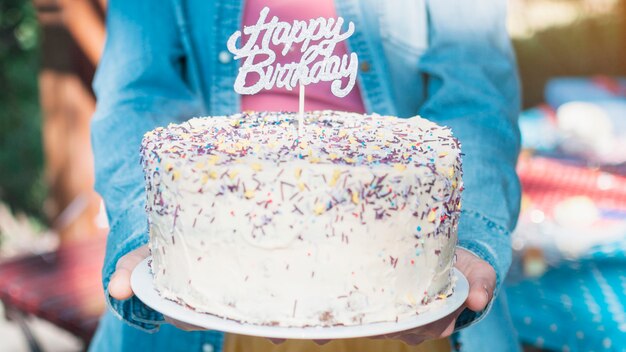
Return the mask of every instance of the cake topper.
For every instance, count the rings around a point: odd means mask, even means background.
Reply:
[[[321,17],[307,21],[295,21],[291,23],[280,21],[275,15],[268,22],[269,7],[264,7],[256,24],[244,27],[243,34],[249,36],[248,40],[237,48],[237,42],[242,36],[242,31],[237,31],[231,35],[227,43],[228,50],[233,53],[235,60],[244,59],[236,79],[234,88],[237,93],[248,95],[254,94],[264,89],[268,90],[274,87],[291,90],[299,84],[299,135],[302,135],[304,108],[304,86],[322,81],[331,82],[331,92],[338,97],[345,97],[355,86],[358,64],[357,53],[345,54],[341,57],[332,54],[337,44],[345,40],[354,33],[354,22],[349,22],[347,31],[342,33],[343,17],[325,18]],[[300,48],[301,56],[300,61],[273,65],[278,55],[285,56],[295,44],[301,44]],[[246,79],[249,74],[256,75],[260,78],[251,85],[246,86]],[[270,43],[274,45],[283,45],[283,49],[277,53],[269,47]],[[345,85],[343,78],[347,78]]]

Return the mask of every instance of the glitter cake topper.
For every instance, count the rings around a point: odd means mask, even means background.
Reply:
[[[244,59],[235,82],[234,88],[237,93],[249,95],[257,93],[264,89],[268,90],[274,87],[290,90],[299,85],[302,105],[304,85],[321,81],[331,82],[331,92],[338,97],[345,97],[355,86],[358,64],[357,53],[345,54],[341,57],[332,54],[336,45],[354,33],[354,23],[349,21],[347,31],[341,33],[341,28],[344,22],[344,18],[318,18],[307,21],[281,22],[275,15],[270,21],[266,22],[269,11],[269,7],[264,7],[256,24],[244,27],[243,33],[250,37],[241,47],[237,48],[237,41],[243,36],[240,30],[232,34],[227,43],[228,50],[235,55],[234,59]],[[300,51],[302,55],[299,62],[273,65],[277,56],[276,52],[269,48],[270,42],[274,45],[284,45],[280,55],[285,56],[295,44],[301,43]],[[246,87],[246,78],[250,74],[259,75],[259,81]],[[348,83],[343,86],[343,78],[348,78]],[[256,43],[260,38],[260,44]]]

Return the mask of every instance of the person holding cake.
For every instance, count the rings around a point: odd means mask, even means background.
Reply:
[[[509,237],[519,208],[519,187],[515,171],[519,140],[516,119],[520,99],[515,64],[505,27],[506,2],[493,0],[476,7],[461,1],[410,1],[373,5],[346,0],[311,2],[298,1],[194,2],[126,2],[111,0],[107,17],[108,39],[94,83],[98,102],[92,125],[97,189],[105,201],[111,227],[102,277],[110,309],[103,317],[90,349],[94,351],[124,350],[140,346],[157,350],[264,351],[314,350],[343,351],[495,350],[512,352],[518,349],[499,289],[511,260]],[[223,302],[223,316],[245,320],[255,311],[262,317],[268,310],[242,302],[250,293],[244,287],[262,287],[263,282],[273,282],[267,292],[286,295],[302,279],[297,270],[307,273],[307,282],[335,269],[336,286],[324,286],[330,292],[341,286],[345,269],[351,297],[337,296],[353,309],[365,299],[370,303],[396,296],[375,285],[377,272],[360,273],[348,264],[334,267],[305,248],[325,249],[321,241],[351,242],[351,247],[329,246],[343,257],[356,254],[350,263],[385,263],[382,276],[392,272],[411,288],[428,272],[438,284],[426,286],[423,297],[402,296],[411,307],[429,304],[436,296],[448,294],[451,259],[471,284],[468,299],[458,311],[434,323],[408,331],[367,339],[307,342],[257,339],[197,329],[153,311],[132,295],[130,273],[150,253],[146,244],[150,233],[155,279],[174,299],[193,292],[181,302],[210,312],[215,300],[203,300],[193,288],[222,293],[232,283],[237,300]],[[240,97],[232,86],[254,84],[252,77],[238,82],[239,66],[226,46],[231,33],[255,24],[267,5],[273,14],[288,22],[341,16],[355,25],[354,35],[333,47],[339,57],[349,52],[359,54],[357,86],[339,99],[329,81],[308,86],[306,108],[310,111],[335,110],[307,114],[304,136],[295,127],[295,115],[268,111],[297,111],[299,98],[293,90],[279,87]],[[304,258],[283,263],[284,274],[276,275],[281,258],[263,262],[254,275],[238,275],[237,268],[214,265],[201,255],[209,234],[225,235],[233,244],[254,259],[260,253],[290,254],[289,247],[303,246]],[[288,326],[311,323],[298,317],[315,303],[296,299],[283,317],[279,298],[270,311],[284,320],[258,322]],[[320,325],[368,323],[370,315],[342,315],[341,308],[314,317]],[[274,50],[286,52],[278,61],[298,61],[301,47],[274,43]],[[411,253],[406,260],[386,251],[389,246]],[[386,240],[383,246],[369,260],[362,255]],[[402,221],[415,218],[419,223],[403,232]],[[230,116],[186,121],[192,116]],[[402,119],[361,115],[373,113],[406,118]],[[461,180],[459,142],[463,152],[463,176]],[[369,224],[369,217],[390,222]],[[326,234],[327,239],[311,238],[312,234]],[[219,194],[229,201],[212,202]],[[451,129],[441,128],[416,114]],[[178,196],[189,193],[181,204]],[[282,277],[290,282],[270,281]],[[242,111],[269,112],[238,114]]]

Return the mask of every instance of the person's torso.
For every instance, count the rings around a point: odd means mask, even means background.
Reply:
[[[347,21],[354,22],[356,31],[347,41],[347,51],[357,53],[359,57],[358,87],[366,112],[408,117],[417,115],[427,96],[425,79],[419,69],[419,60],[428,47],[428,20],[425,0],[398,0],[390,1],[368,0],[335,0],[336,13]],[[226,45],[228,38],[241,27],[244,2],[238,1],[172,0],[173,5],[185,55],[184,74],[187,84],[202,102],[202,114],[214,116],[232,114],[242,110],[241,97],[233,89],[240,63],[234,60]],[[140,343],[150,350],[185,351],[221,351],[223,339],[222,334],[214,331],[188,333],[166,325],[157,334],[151,335],[123,323],[109,311],[101,322],[101,327],[91,347],[92,351],[110,350],[107,345],[130,350]],[[456,21],[456,17],[443,20]],[[470,345],[466,345],[467,350],[472,350]]]

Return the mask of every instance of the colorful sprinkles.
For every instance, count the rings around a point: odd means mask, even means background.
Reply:
[[[306,119],[305,135],[298,137],[295,113],[246,112],[226,117],[195,118],[183,123],[160,127],[145,134],[141,147],[142,163],[146,171],[147,191],[157,188],[147,205],[148,213],[153,211],[160,215],[174,214],[173,224],[182,205],[164,203],[161,184],[164,178],[176,183],[181,182],[192,186],[199,193],[207,192],[207,184],[221,183],[214,195],[215,199],[230,193],[257,204],[264,209],[279,208],[285,203],[290,203],[293,214],[321,216],[342,204],[352,204],[351,210],[342,214],[350,214],[360,222],[381,221],[392,218],[392,213],[410,208],[419,225],[413,227],[416,238],[435,234],[438,224],[448,219],[457,220],[450,215],[460,212],[461,170],[459,142],[451,136],[449,129],[416,117],[408,119],[383,116],[320,111],[309,113]],[[380,176],[375,176],[367,183],[352,184],[351,172],[362,172],[357,167],[366,167],[372,171],[389,170]],[[311,204],[305,204],[308,192],[319,191],[319,186],[328,188],[326,199],[315,198]],[[262,184],[257,173],[276,173],[277,186]],[[416,204],[415,200],[422,199],[419,194],[430,194],[432,205]],[[295,161],[310,164],[293,168],[292,177],[283,173]],[[238,165],[247,165],[253,174],[250,179],[241,175],[242,170]],[[214,220],[213,212],[205,211],[204,220]],[[337,213],[336,222],[346,221],[344,216]],[[230,209],[230,215],[235,217],[237,209]],[[259,192],[268,188],[272,190],[264,195]],[[318,177],[322,182],[311,184]],[[414,181],[405,180],[413,174]],[[337,165],[329,169],[323,165]],[[194,224],[202,221],[194,219]]]
[[[170,244],[181,245],[176,236],[186,224],[196,229],[207,228],[223,221],[233,222],[233,234],[246,237],[250,243],[272,243],[272,228],[303,229],[306,222],[323,222],[325,237],[347,247],[356,236],[368,236],[361,231],[369,222],[405,221],[408,235],[414,246],[401,253],[385,249],[373,255],[393,271],[403,267],[417,267],[425,257],[439,258],[441,250],[424,250],[426,241],[441,237],[450,239],[455,235],[461,203],[462,178],[460,145],[449,129],[417,117],[406,119],[384,116],[321,111],[306,114],[305,134],[298,137],[297,114],[291,113],[246,112],[226,117],[195,118],[183,123],[160,127],[145,134],[141,148],[141,161],[145,171],[147,198],[146,208],[151,224],[156,216],[171,219]],[[192,204],[176,201],[183,192],[202,196],[202,200]],[[321,280],[323,273],[310,272],[311,280]],[[301,257],[311,260],[316,256],[307,251]],[[296,239],[304,242],[303,233],[293,233]],[[365,273],[352,272],[352,276],[357,277]],[[297,300],[291,308],[295,316]],[[417,301],[412,295],[408,301]]]

